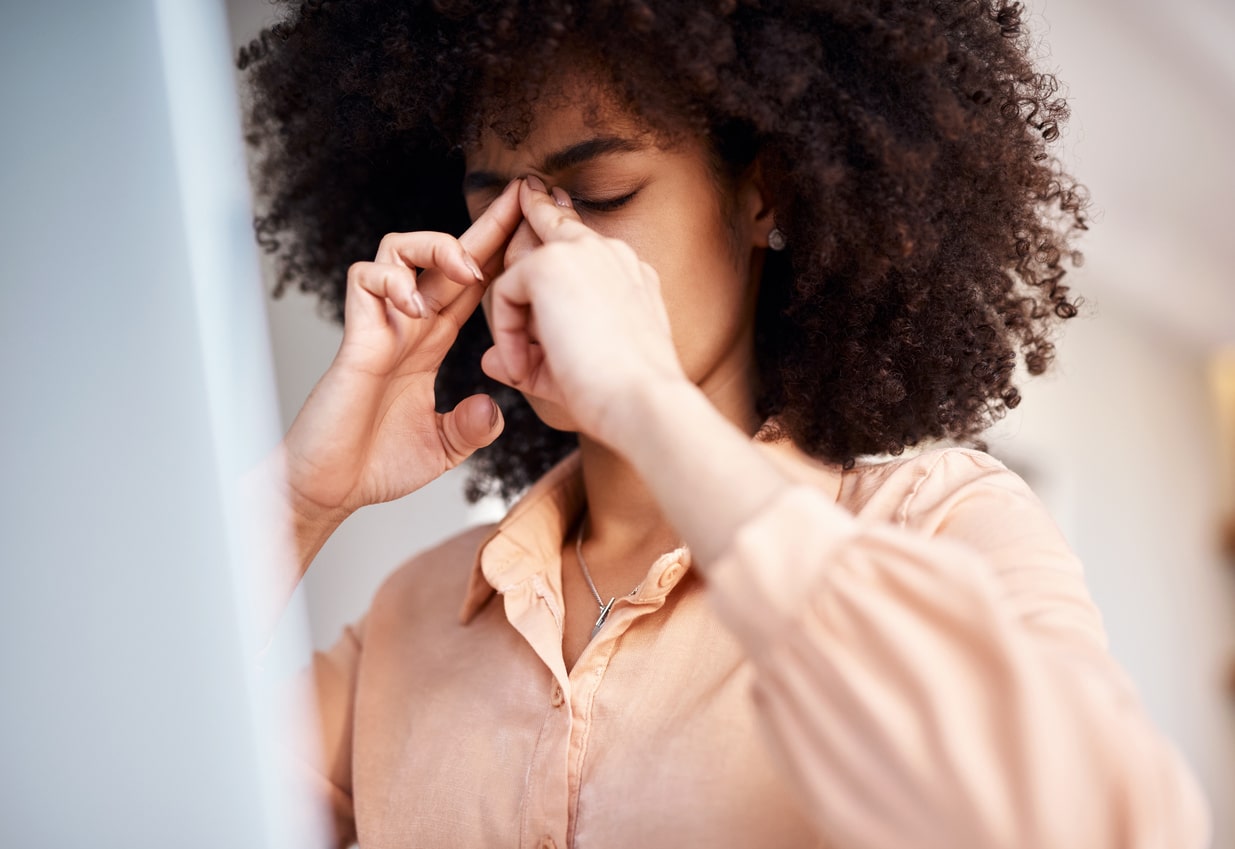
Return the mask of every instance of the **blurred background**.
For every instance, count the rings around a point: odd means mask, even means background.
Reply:
[[[1235,221],[1235,4],[1225,0],[1070,0],[1062,2],[1033,1],[1027,17],[1044,70],[1058,74],[1073,113],[1058,150],[1093,196],[1091,230],[1080,243],[1086,262],[1068,281],[1087,303],[1058,340],[1059,356],[1052,374],[1023,383],[1024,403],[991,432],[990,450],[1025,477],[1046,502],[1085,564],[1089,586],[1104,616],[1114,654],[1134,679],[1153,717],[1181,746],[1207,786],[1219,821],[1219,846],[1235,848],[1235,551],[1223,544],[1223,523],[1235,513],[1235,428],[1232,395],[1235,341],[1235,238],[1227,230]],[[344,623],[360,616],[383,577],[409,555],[460,527],[501,513],[494,504],[470,509],[461,498],[461,471],[399,502],[370,508],[352,517],[326,545],[301,586],[316,647],[332,644]],[[342,331],[320,317],[312,298],[294,291],[268,308],[282,416],[288,425],[337,347]],[[227,0],[234,41],[242,45],[277,17],[267,0]]]
[[[248,765],[260,734],[247,697],[252,638],[235,619],[243,576],[227,576],[226,479],[271,448],[332,358],[342,334],[298,291],[272,302],[269,268],[261,281],[251,235],[238,122],[243,90],[228,57],[280,14],[267,0],[112,0],[107,3],[0,0],[0,335],[1,415],[0,609],[0,846],[279,846],[252,836],[272,827],[262,808],[260,765]],[[1085,266],[1067,279],[1087,304],[1061,335],[1053,373],[1023,384],[1024,404],[991,432],[990,450],[1034,485],[1082,559],[1116,657],[1132,677],[1152,717],[1192,763],[1214,806],[1217,848],[1235,849],[1235,409],[1235,240],[1223,229],[1235,221],[1235,6],[1230,0],[1036,0],[1027,4],[1042,68],[1058,74],[1074,113],[1057,149],[1094,199]],[[406,558],[467,525],[500,516],[501,504],[466,505],[459,471],[398,502],[368,508],[349,519],[320,552],[266,655],[272,668],[297,669],[363,613],[379,583]],[[235,260],[212,266],[197,241],[207,231]],[[219,404],[221,374],[245,377],[235,401]],[[219,305],[201,281],[226,279],[236,303]],[[184,78],[185,67],[207,68],[201,80]]]

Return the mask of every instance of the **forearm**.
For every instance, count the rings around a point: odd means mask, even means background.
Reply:
[[[664,513],[688,544],[698,565],[705,569],[726,551],[735,531],[791,485],[789,479],[751,443],[751,438],[721,414],[699,388],[683,381],[647,386],[613,413],[607,441],[633,464],[656,497]]]
[[[257,612],[261,634],[268,636],[281,616],[298,584],[321,548],[343,521],[344,515],[325,513],[298,502],[287,485],[284,447],[282,442],[270,455],[237,482],[238,516],[243,525],[244,550],[253,560],[247,565],[258,572],[253,578],[258,589]]]

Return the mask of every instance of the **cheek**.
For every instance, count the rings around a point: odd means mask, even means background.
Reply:
[[[684,310],[693,315],[712,316],[740,309],[750,283],[747,263],[737,263],[731,241],[723,228],[710,226],[710,222],[700,222],[694,227],[666,228],[665,235],[649,240],[645,249],[636,248],[636,252],[658,271],[667,308]]]
[[[688,375],[697,378],[736,344],[754,324],[753,287],[748,263],[737,263],[730,237],[723,224],[712,226],[712,222],[701,222],[697,228],[671,228],[672,240],[658,238],[648,244],[641,257],[655,268],[660,276],[663,296],[678,354]]]

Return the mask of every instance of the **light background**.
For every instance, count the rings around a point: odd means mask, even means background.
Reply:
[[[1218,548],[1224,481],[1217,425],[1205,372],[1214,353],[1235,343],[1235,242],[1224,229],[1235,219],[1235,50],[1235,6],[1216,0],[1083,0],[1049,3],[1029,3],[1044,70],[1058,73],[1074,111],[1059,150],[1095,198],[1093,230],[1081,244],[1088,262],[1068,280],[1088,301],[1082,317],[1068,324],[1054,373],[1023,385],[1024,404],[994,430],[991,450],[1024,475],[1041,495],[1086,565],[1089,586],[1105,618],[1113,653],[1134,679],[1153,718],[1181,747],[1206,786],[1215,810],[1218,847],[1235,847],[1235,695],[1231,683],[1235,644],[1235,571]],[[483,516],[461,499],[461,474],[454,473],[399,502],[367,508],[351,518],[325,546],[302,585],[316,647],[331,645],[344,623],[361,616],[381,579],[407,557]],[[291,419],[332,357],[342,333],[317,315],[314,302],[295,292],[268,308],[284,423]],[[228,0],[234,39],[239,46],[274,18],[263,0]]]

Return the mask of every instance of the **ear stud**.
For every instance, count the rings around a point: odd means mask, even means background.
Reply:
[[[768,234],[768,246],[771,250],[780,251],[784,249],[787,243],[785,235],[778,227],[774,227]]]

